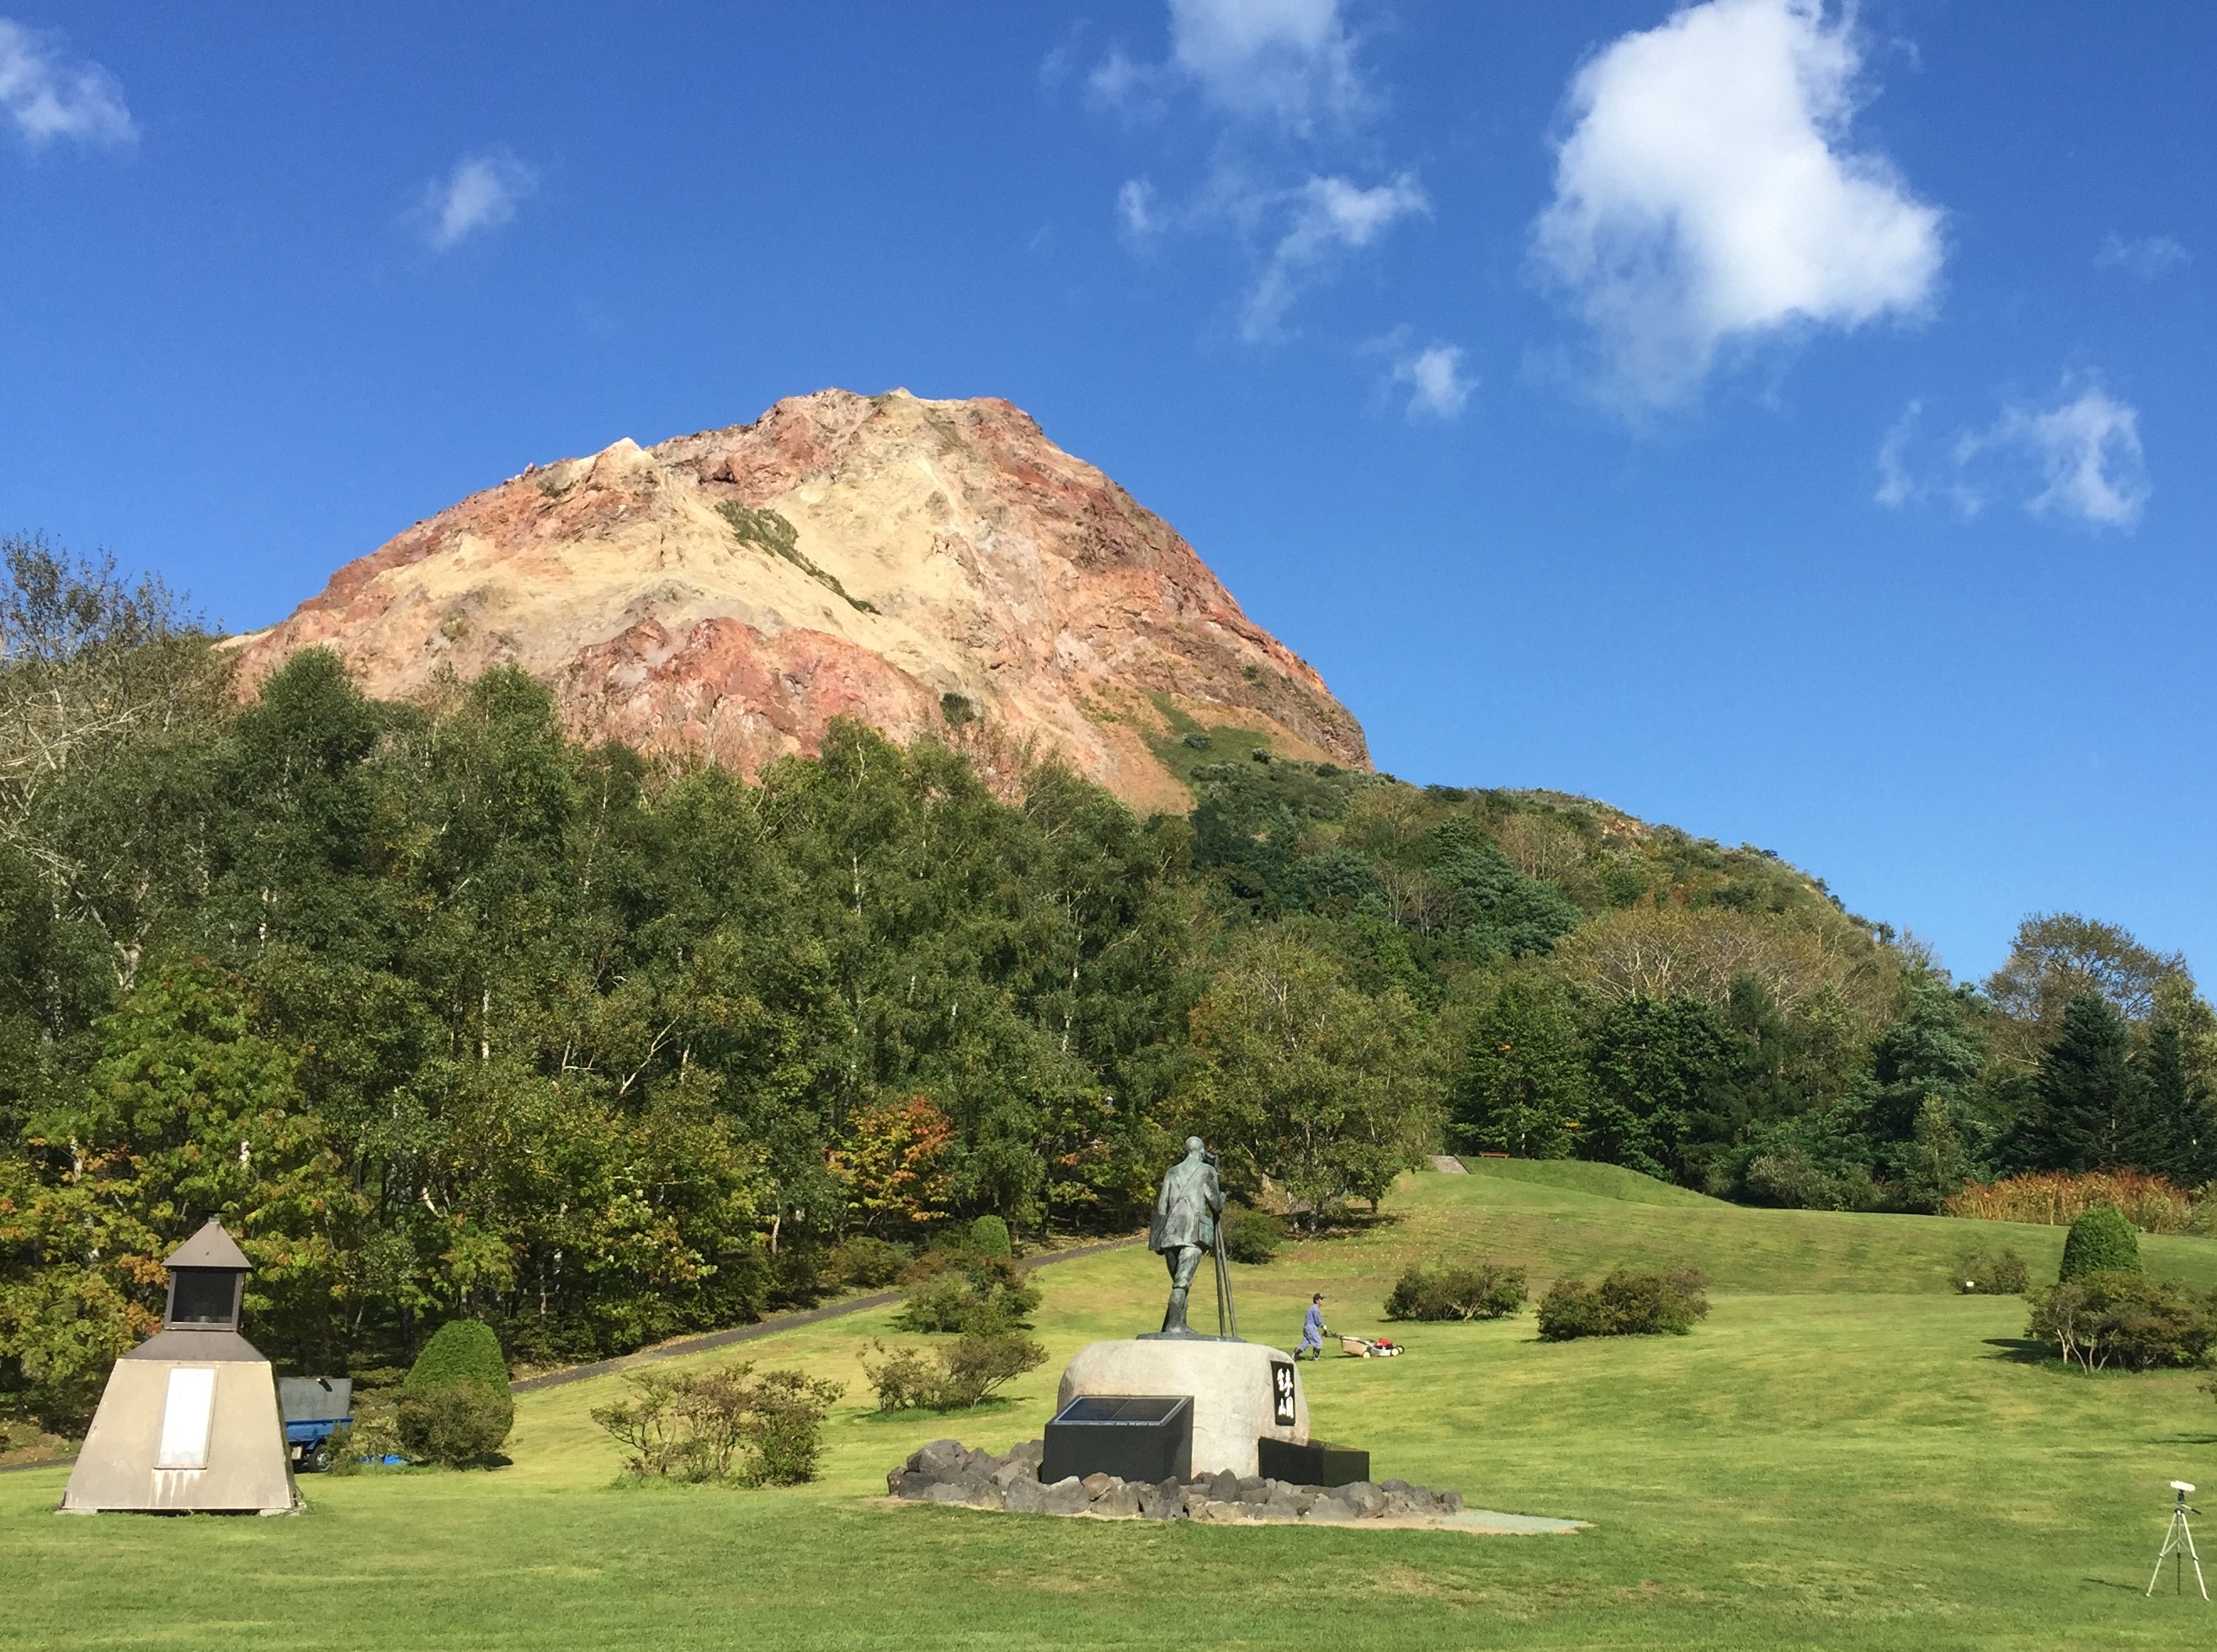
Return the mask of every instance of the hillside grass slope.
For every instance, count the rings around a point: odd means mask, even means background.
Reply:
[[[1133,1248],[1046,1272],[1038,1331],[1053,1357],[1001,1403],[955,1417],[875,1415],[859,1365],[873,1337],[894,1337],[885,1310],[793,1330],[745,1352],[846,1383],[821,1483],[791,1492],[619,1485],[616,1452],[588,1416],[621,1387],[613,1378],[520,1396],[511,1467],[490,1473],[396,1472],[305,1481],[312,1512],[300,1520],[57,1519],[61,1470],[0,1476],[0,1648],[321,1649],[715,1647],[1591,1647],[2062,1648],[2201,1644],[2214,1621],[2196,1597],[2142,1599],[2176,1477],[2217,1481],[2217,1411],[2190,1373],[2086,1378],[2037,1361],[2022,1344],[2022,1302],[1948,1295],[1949,1261],[1966,1242],[2014,1243],[2039,1274],[2054,1267],[2061,1231],[1913,1217],[1744,1210],[1603,1167],[1483,1163],[1474,1174],[1410,1177],[1367,1231],[1293,1245],[1269,1267],[1237,1270],[1248,1337],[1290,1343],[1307,1294],[1323,1289],[1333,1328],[1377,1332],[1383,1292],[1408,1261],[1485,1254],[1528,1266],[1535,1281],[1621,1261],[1698,1265],[1715,1280],[1714,1314],[1690,1337],[1542,1345],[1528,1314],[1498,1324],[1393,1326],[1411,1353],[1395,1362],[1331,1359],[1304,1369],[1318,1433],[1369,1447],[1376,1475],[1461,1488],[1473,1505],[1592,1521],[1575,1538],[1486,1538],[1452,1533],[1100,1524],[884,1504],[883,1471],[924,1439],[948,1433],[995,1448],[1039,1432],[1063,1360],[1086,1340],[1132,1335],[1160,1313],[1161,1264]],[[2146,1240],[2151,1271],[2217,1285],[2217,1242]]]

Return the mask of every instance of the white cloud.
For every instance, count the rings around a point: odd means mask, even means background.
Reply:
[[[514,219],[519,203],[536,188],[536,177],[533,171],[504,151],[463,157],[447,177],[428,185],[420,210],[426,237],[434,250],[446,251],[476,233],[501,227]]]
[[[1340,176],[1313,176],[1282,198],[1292,215],[1248,301],[1242,319],[1242,335],[1251,342],[1274,335],[1305,280],[1342,250],[1366,248],[1399,219],[1430,211],[1428,199],[1412,177],[1405,174],[1380,185],[1363,188]],[[1249,202],[1250,211],[1261,203]]]
[[[1348,0],[1166,0],[1170,49],[1160,61],[1142,61],[1111,48],[1086,78],[1090,101],[1132,118],[1168,118],[1183,103],[1214,130],[1214,154],[1206,176],[1189,187],[1172,186],[1168,199],[1145,176],[1124,182],[1115,202],[1118,225],[1128,242],[1151,241],[1173,232],[1225,234],[1238,242],[1256,273],[1238,310],[1238,332],[1250,342],[1276,336],[1290,308],[1346,254],[1372,245],[1399,219],[1430,210],[1423,189],[1405,172],[1370,186],[1325,169],[1320,157],[1348,145],[1356,124],[1376,106],[1356,62],[1357,39],[1346,17]],[[1288,163],[1288,153],[1305,151],[1306,159]]]
[[[134,143],[138,133],[114,76],[96,64],[64,60],[59,36],[34,32],[10,20],[0,19],[0,106],[22,140],[35,149],[61,139],[109,147]]]
[[[1463,349],[1436,342],[1396,361],[1392,374],[1394,383],[1409,385],[1411,391],[1406,411],[1411,420],[1425,416],[1451,420],[1461,414],[1474,387],[1474,382],[1463,375],[1461,369]]]
[[[1152,183],[1146,179],[1127,180],[1118,190],[1117,212],[1120,221],[1127,233],[1135,237],[1144,237],[1161,229],[1162,223]]]
[[[2106,237],[2094,261],[2097,268],[2121,268],[2145,280],[2157,280],[2191,261],[2192,255],[2180,241],[2166,234],[2127,240],[2113,232]]]
[[[1370,100],[1355,62],[1355,40],[1341,13],[1339,0],[1170,0],[1171,63],[1220,108],[1244,117],[1266,120],[1305,133],[1321,119],[1344,121],[1362,113]]]
[[[1883,157],[1847,149],[1860,61],[1849,20],[1828,22],[1819,0],[1713,0],[1682,9],[1658,28],[1620,37],[1577,72],[1567,96],[1572,126],[1558,147],[1556,195],[1535,227],[1535,262],[1597,333],[1615,391],[1638,404],[1680,401],[1700,384],[1724,346],[1809,324],[1858,325],[1884,315],[1916,313],[1931,300],[1943,260],[1938,211],[1911,198]]]
[[[2035,515],[2072,516],[2090,526],[2130,528],[2137,523],[2151,492],[2138,428],[2138,410],[2095,388],[2087,388],[2048,411],[2010,410],[1992,435],[1992,442],[2019,445],[2037,460],[2047,485],[2025,503]]]
[[[1880,478],[1875,498],[1878,503],[1897,509],[1920,496],[1924,490],[1907,470],[1905,453],[1916,432],[1922,411],[1922,403],[1913,399],[1882,440],[1876,461]]]
[[[1989,427],[1957,434],[1946,461],[1920,476],[1909,458],[1921,413],[1921,404],[1913,401],[1885,436],[1878,453],[1878,502],[1894,509],[1941,494],[1966,518],[1979,515],[1993,491],[2015,492],[2027,511],[2037,517],[2069,519],[2088,527],[2130,530],[2136,526],[2152,494],[2135,408],[2084,380],[2066,379],[2055,404],[2042,409],[2012,404]]]

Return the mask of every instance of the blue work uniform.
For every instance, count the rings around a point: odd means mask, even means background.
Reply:
[[[1322,1335],[1324,1329],[1324,1316],[1320,1304],[1312,1303],[1309,1308],[1303,1325],[1301,1341],[1297,1351],[1312,1350],[1320,1357],[1322,1351]]]

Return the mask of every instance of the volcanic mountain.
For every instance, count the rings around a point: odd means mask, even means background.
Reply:
[[[1003,400],[941,401],[831,390],[781,402],[752,423],[535,466],[412,527],[346,568],[282,623],[238,642],[250,685],[304,647],[332,646],[371,693],[405,699],[503,663],[519,666],[553,687],[575,732],[707,756],[749,774],[781,754],[814,752],[832,718],[850,715],[903,742],[929,731],[976,743],[990,754],[1054,756],[1142,809],[1187,807],[1185,791],[1152,750],[1183,720],[1252,730],[1284,755],[1368,768],[1364,734],[1312,668],[1251,621],[1184,539],[1098,470],[1056,448],[1028,415]]]

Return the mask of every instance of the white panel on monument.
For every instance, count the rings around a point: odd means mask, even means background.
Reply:
[[[1266,1436],[1300,1445],[1310,1439],[1309,1414],[1296,1363],[1289,1353],[1262,1345],[1201,1339],[1149,1339],[1089,1343],[1066,1365],[1059,1387],[1058,1410],[1078,1396],[1094,1395],[1189,1395],[1193,1401],[1192,1471],[1197,1475],[1225,1471],[1248,1477],[1258,1472],[1257,1439]]]

